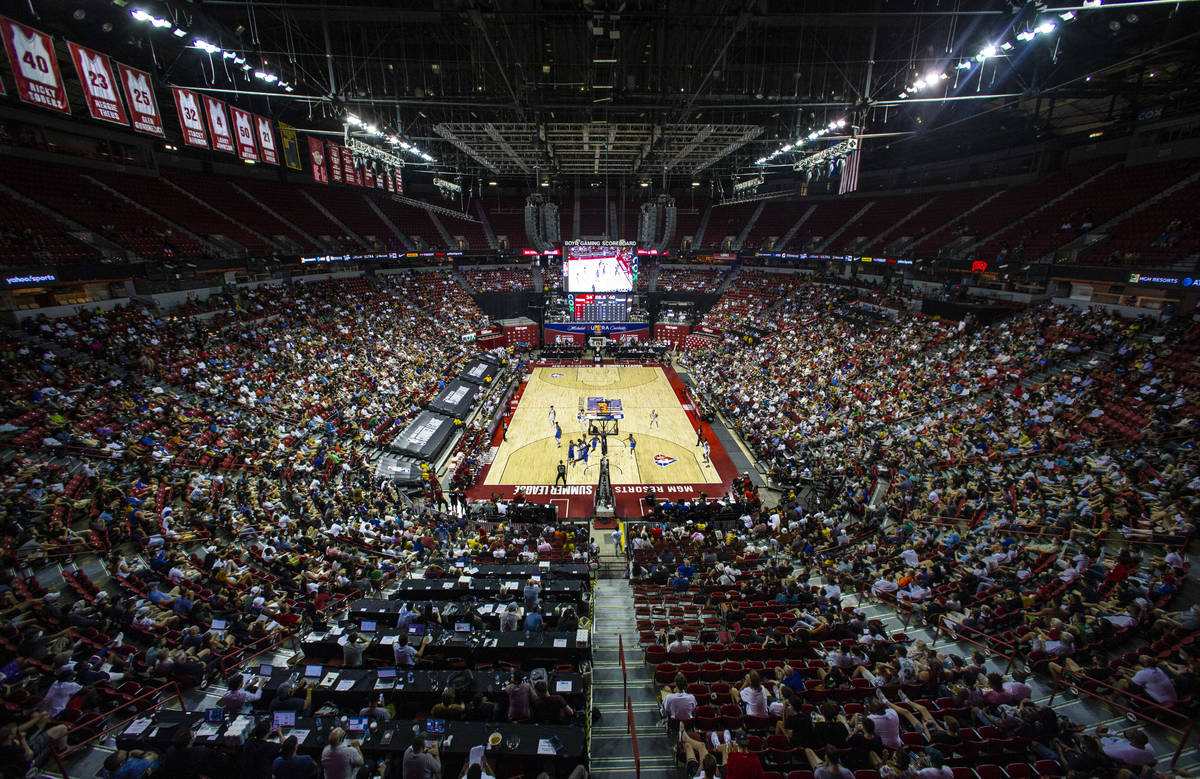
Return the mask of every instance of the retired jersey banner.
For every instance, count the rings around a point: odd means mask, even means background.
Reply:
[[[255,127],[263,161],[268,164],[275,165],[279,164],[278,150],[271,122],[268,118],[257,115],[252,115],[253,122]]]
[[[307,138],[313,182],[325,184],[329,184],[329,174],[325,162],[325,145],[323,139],[310,136]]]
[[[174,86],[172,90],[182,133],[185,144],[205,149],[209,147],[199,100],[195,92]]]
[[[300,157],[301,152],[299,147],[297,135],[293,127],[280,121],[278,124],[285,165],[289,168],[299,171],[303,169]]]
[[[354,163],[353,156],[349,149],[343,147],[340,149],[345,183],[360,185],[358,177],[358,172]]]
[[[128,126],[129,123],[108,56],[68,41],[68,47],[79,77],[91,118]]]
[[[258,156],[252,117],[251,113],[230,105],[238,156],[245,160],[258,160]]]
[[[70,109],[58,64],[54,52],[52,39],[49,35],[4,17],[0,17],[0,31],[3,35],[5,48],[11,64],[18,95],[22,101],[69,114]]]
[[[384,173],[382,177],[384,183],[384,187],[389,193],[394,191],[393,182],[393,169],[389,167],[384,169]]]
[[[222,101],[203,94],[202,98],[212,139],[212,146],[216,150],[234,154],[235,150],[230,123],[226,110],[226,104]]]
[[[133,129],[139,132],[164,138],[162,122],[154,93],[149,73],[125,65],[121,63],[116,63],[127,96]]]
[[[402,167],[397,167],[395,170],[395,186],[394,193],[401,196],[404,193],[402,181]]]
[[[373,170],[369,167],[364,168],[364,174],[365,186],[369,187],[374,188],[375,184],[375,178]]]
[[[331,178],[333,182],[341,183],[344,179],[341,158],[341,147],[331,141],[327,141],[326,146],[330,169]]]

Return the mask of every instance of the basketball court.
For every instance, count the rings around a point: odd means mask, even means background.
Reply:
[[[535,367],[513,403],[506,436],[498,436],[489,455],[490,463],[481,474],[471,497],[512,496],[518,489],[533,502],[551,502],[559,507],[560,516],[590,516],[603,445],[599,431],[606,428],[611,480],[620,516],[636,516],[647,489],[653,488],[660,499],[692,498],[702,492],[711,497],[723,496],[736,471],[708,426],[702,425],[711,450],[706,462],[702,447],[696,445],[698,420],[686,389],[672,368],[660,365],[541,364]],[[571,443],[583,439],[588,450],[588,461],[570,460]],[[558,461],[567,465],[566,487],[555,484]],[[550,417],[550,407],[563,434],[558,441]],[[631,433],[636,446],[629,446]]]

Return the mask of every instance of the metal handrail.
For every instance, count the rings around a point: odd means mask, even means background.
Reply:
[[[1179,742],[1170,763],[1171,768],[1175,766],[1194,729],[1196,722],[1189,714],[1169,707],[1147,698],[1116,687],[1101,680],[1088,676],[1086,688],[1064,678],[1065,674],[1061,672],[1056,680],[1050,697],[1046,705],[1051,706],[1060,687],[1066,687],[1078,693],[1083,693],[1147,722],[1153,724],[1180,735]],[[1172,726],[1146,713],[1147,708],[1185,719],[1187,727]],[[1092,684],[1124,695],[1137,703],[1138,709],[1122,704],[1113,698],[1105,696],[1092,687]]]
[[[181,691],[176,681],[172,681],[125,702],[108,713],[108,717],[123,708],[131,706],[141,701],[158,695],[168,688],[173,688],[173,696],[165,697],[146,708],[136,710],[133,715],[107,725],[91,737],[80,742],[69,746],[62,752],[56,746],[52,746],[50,753],[64,779],[71,779],[62,761],[62,759],[103,738],[115,730],[151,711],[155,710],[168,703],[174,698],[182,709],[184,705]]]

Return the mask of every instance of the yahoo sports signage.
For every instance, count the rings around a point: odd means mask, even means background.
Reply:
[[[7,277],[5,282],[11,286],[25,284],[52,282],[56,281],[56,276],[53,274],[46,274],[42,275],[31,275]]]

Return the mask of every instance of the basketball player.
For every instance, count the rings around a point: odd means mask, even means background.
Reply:
[[[556,423],[551,422],[554,424],[555,430],[554,437],[556,441],[557,448],[561,448],[561,440],[562,434],[561,427]],[[553,410],[551,412],[553,415]]]
[[[568,462],[573,465],[575,461],[575,457],[576,453],[575,448],[575,441],[571,440],[569,443],[568,452]]]
[[[581,442],[581,446],[579,448],[579,454],[584,466],[585,470],[588,462],[589,450],[585,442]]]
[[[557,425],[556,424],[556,413],[555,409],[552,404],[549,409],[548,416],[549,423],[553,426]]]
[[[585,433],[586,419],[583,412],[577,412],[577,420],[579,423],[581,435]]]
[[[696,446],[702,446],[705,440],[703,432],[702,424],[699,424],[697,430],[697,439]]]
[[[711,465],[710,454],[710,444],[706,439],[703,443],[703,449],[702,447],[704,463]]]
[[[630,433],[627,440],[629,445],[631,457],[632,458],[634,454],[636,447],[636,441],[632,433]]]
[[[650,413],[650,417],[649,428],[655,428],[659,427],[659,418],[657,414],[656,410],[652,409]]]

